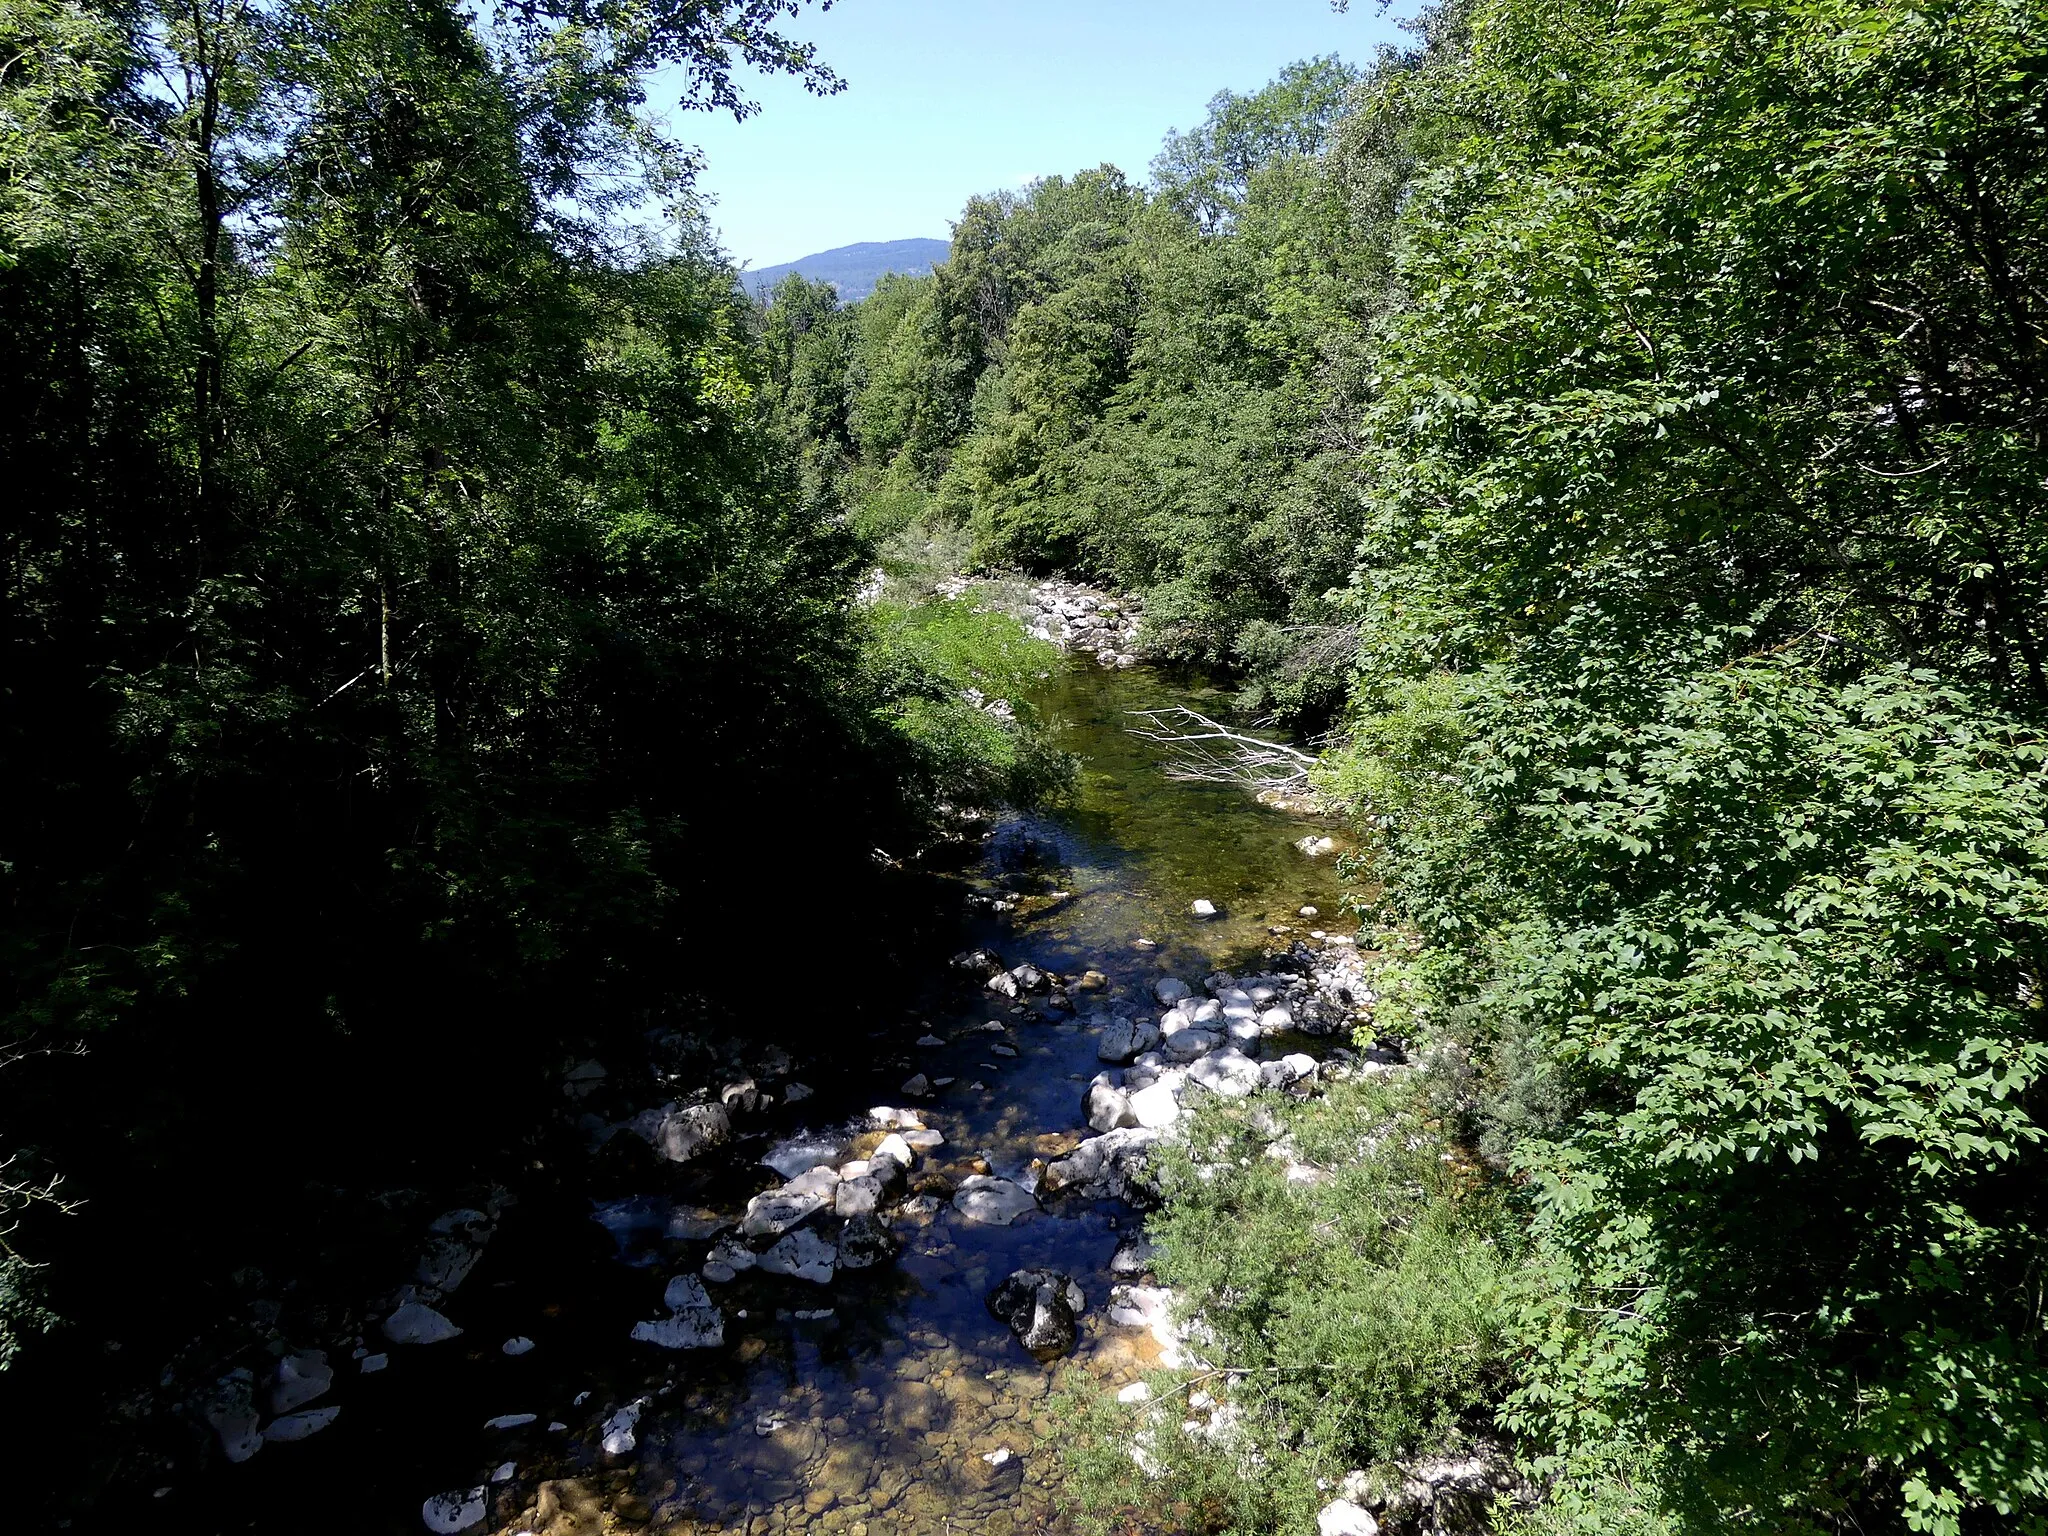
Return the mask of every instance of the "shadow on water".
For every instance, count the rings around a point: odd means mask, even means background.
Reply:
[[[902,1086],[913,1072],[949,1082],[915,1106],[946,1139],[919,1171],[957,1181],[980,1164],[1014,1178],[1083,1137],[1083,1085],[1100,1067],[1090,1026],[1037,1000],[1014,1003],[941,966],[900,1007],[848,1008],[844,980],[825,985],[763,965],[764,1010],[845,1011],[838,1051],[799,1069],[816,1097],[771,1111],[750,1140],[684,1169],[631,1155],[632,1137],[594,1166],[566,1130],[554,1138],[472,1276],[445,1306],[464,1336],[432,1347],[366,1346],[391,1355],[385,1371],[359,1375],[346,1341],[327,1340],[342,1416],[324,1434],[183,1480],[124,1528],[418,1533],[426,1496],[481,1484],[491,1490],[488,1530],[562,1536],[608,1528],[956,1536],[1061,1531],[1046,1403],[1054,1374],[1031,1359],[986,1308],[987,1292],[1015,1268],[1050,1267],[1075,1276],[1089,1300],[1074,1368],[1110,1383],[1136,1379],[1156,1356],[1147,1335],[1108,1325],[1109,1259],[1140,1218],[1118,1202],[1063,1199],[1009,1227],[971,1224],[943,1203],[922,1218],[896,1214],[897,1262],[840,1274],[829,1286],[748,1272],[713,1288],[726,1320],[722,1347],[675,1354],[628,1340],[633,1322],[658,1317],[666,1278],[703,1265],[709,1229],[663,1215],[709,1208],[730,1218],[776,1176],[757,1163],[775,1141],[805,1135],[821,1162],[864,1154],[855,1133],[869,1106],[907,1103]],[[1152,671],[1105,672],[1081,665],[1046,679],[1039,705],[1081,767],[1071,805],[1006,821],[954,881],[968,916],[957,939],[1068,977],[1100,970],[1105,986],[1074,1003],[1148,1006],[1152,982],[1247,963],[1307,902],[1334,916],[1342,901],[1334,870],[1291,846],[1309,828],[1228,787],[1168,780],[1157,747],[1129,735],[1130,711],[1205,700]],[[634,1401],[643,1404],[630,1452],[608,1455],[599,1444],[605,1420]],[[530,1412],[532,1424],[488,1431],[487,1419]],[[610,1229],[592,1219],[593,1205],[619,1202]],[[1201,897],[1222,910],[1206,923],[1188,910]],[[530,1337],[532,1352],[508,1357],[500,1342]],[[609,1119],[649,1104],[602,1103]],[[743,1028],[774,1038],[768,1017]]]

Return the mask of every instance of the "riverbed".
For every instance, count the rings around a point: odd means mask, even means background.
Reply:
[[[811,976],[764,945],[757,1018],[688,1020],[650,1031],[646,1061],[579,1061],[564,1071],[565,1120],[592,1146],[586,1161],[462,1208],[442,1236],[443,1268],[473,1262],[454,1284],[401,1291],[323,1352],[334,1383],[301,1411],[341,1410],[314,1431],[166,1495],[165,1510],[210,1501],[221,1528],[413,1533],[475,1514],[473,1530],[558,1536],[611,1529],[969,1536],[1063,1531],[1049,1397],[1078,1370],[1111,1387],[1134,1381],[1159,1361],[1155,1333],[1111,1321],[1112,1259],[1143,1224],[1123,1200],[1044,1191],[1045,1169],[1091,1135],[1082,1110],[1106,1011],[1153,1014],[1160,980],[1259,970],[1263,954],[1336,924],[1342,898],[1332,858],[1304,855],[1299,839],[1337,830],[1263,807],[1239,787],[1173,781],[1156,746],[1130,735],[1133,710],[1222,703],[1182,680],[1078,662],[1047,678],[1036,703],[1080,768],[1070,804],[1000,821],[955,876],[962,948],[1045,973],[1043,986],[992,991],[988,963],[937,967],[909,996],[848,1001],[860,978]],[[863,1166],[894,1124],[931,1131],[881,1211],[894,1258],[813,1278],[719,1265],[714,1245],[755,1196],[812,1167]],[[663,1163],[627,1125],[685,1092],[682,1039],[732,1038],[730,1139],[681,1164]],[[989,1290],[1020,1268],[1070,1275],[1085,1297],[1072,1353],[1041,1364],[987,1307]],[[970,1220],[948,1196],[976,1176],[1045,1195],[1011,1225]],[[670,1318],[676,1300],[715,1320],[717,1344],[677,1350],[631,1337]],[[393,1343],[391,1306],[413,1295],[461,1332],[437,1343]],[[783,1041],[826,1042],[787,1060]]]

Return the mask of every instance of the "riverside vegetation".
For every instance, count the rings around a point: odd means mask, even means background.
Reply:
[[[1387,952],[1374,1027],[1430,1064],[1404,1093],[1306,1109],[1299,1132],[1365,1149],[1334,1187],[1287,1189],[1270,1159],[1221,1156],[1173,1188],[1161,1267],[1211,1329],[1235,1438],[1167,1445],[1190,1526],[1306,1530],[1347,1475],[1366,1504],[1418,1453],[1510,1444],[1544,1497],[1500,1519],[1543,1531],[1994,1531],[2048,1529],[2048,1376],[2043,1373],[2044,760],[2048,430],[2048,13],[2025,0],[1545,3],[1475,0],[1428,11],[1410,48],[1363,70],[1312,60],[1170,140],[1143,186],[1109,166],[968,203],[946,265],[845,308],[791,280],[768,315],[781,417],[802,439],[805,486],[905,559],[950,540],[972,561],[1076,572],[1140,594],[1155,653],[1232,668],[1245,705],[1323,735],[1320,787],[1358,818],[1357,893]],[[1105,1404],[1086,1468],[1106,1519],[1157,1500],[1122,1450],[1143,1414]],[[1218,1105],[1220,1149],[1271,1138]]]
[[[1081,577],[1140,599],[1142,653],[1230,675],[1239,707],[1318,741],[1313,789],[1352,817],[1351,888],[1376,967],[1360,1043],[1417,1064],[1298,1102],[1215,1094],[1162,1154],[1151,1233],[1193,1357],[1136,1392],[1071,1401],[1068,1488],[1105,1527],[1345,1533],[1455,1521],[1537,1533],[2048,1531],[2043,1128],[2048,584],[2048,12],[2035,0],[1460,0],[1367,68],[1310,60],[1168,141],[1145,184],[1107,166],[968,203],[944,265],[848,305],[796,278],[754,311],[685,217],[659,245],[626,233],[616,175],[686,206],[688,159],[635,115],[648,68],[680,64],[694,104],[738,108],[738,61],[835,84],[760,0],[671,9],[340,5],[154,10],[12,0],[5,13],[6,455],[21,491],[9,524],[9,1020],[29,1103],[6,1201],[27,1213],[0,1275],[13,1340],[67,1313],[60,1195],[117,1163],[266,1176],[219,1108],[322,1070],[398,1061],[383,1102],[424,1104],[450,1065],[544,1048],[564,1009],[647,1018],[794,869],[858,903],[949,806],[1029,799],[1062,779],[1019,701],[1036,661],[1001,621],[931,594],[970,569]],[[77,1040],[109,1085],[108,1154],[51,1106]],[[1428,1479],[1472,1466],[1455,1508]]]

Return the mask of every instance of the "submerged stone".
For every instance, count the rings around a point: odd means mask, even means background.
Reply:
[[[842,1228],[837,1241],[837,1260],[839,1267],[847,1269],[862,1269],[894,1259],[897,1245],[885,1225],[872,1213],[849,1218]]]
[[[1037,1200],[1030,1192],[1012,1181],[988,1175],[975,1174],[963,1179],[954,1197],[954,1208],[968,1220],[983,1224],[1008,1226],[1027,1213],[1038,1209]]]
[[[1050,1269],[1024,1269],[1014,1272],[990,1292],[986,1302],[992,1314],[1006,1323],[1028,1351],[1043,1362],[1071,1352],[1077,1339],[1078,1316],[1085,1308],[1085,1295],[1072,1277]]]

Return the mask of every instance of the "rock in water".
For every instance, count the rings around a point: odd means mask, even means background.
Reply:
[[[277,1381],[271,1392],[271,1409],[274,1414],[287,1414],[327,1392],[332,1384],[333,1372],[323,1351],[311,1350],[284,1357],[278,1364]]]
[[[1099,1074],[1091,1083],[1084,1098],[1084,1118],[1092,1130],[1103,1132],[1138,1124],[1131,1106],[1131,1096],[1123,1089],[1112,1082],[1109,1074]]]
[[[1078,1316],[1085,1308],[1085,1296],[1076,1281],[1061,1272],[1044,1269],[1016,1270],[986,1298],[991,1313],[1008,1325],[1028,1351],[1043,1362],[1070,1353],[1076,1341]]]
[[[396,1308],[384,1321],[382,1327],[386,1337],[397,1344],[434,1344],[460,1336],[463,1330],[435,1309],[419,1302],[408,1302]]]
[[[1195,918],[1205,920],[1214,918],[1219,915],[1218,909],[1213,902],[1206,899],[1197,899],[1191,905],[1190,911]]]
[[[748,1237],[758,1238],[782,1235],[797,1227],[832,1204],[836,1181],[832,1189],[818,1188],[795,1189],[791,1186],[752,1197],[741,1223],[741,1230]]]
[[[637,1425],[648,1400],[643,1398],[625,1405],[609,1416],[600,1429],[603,1449],[609,1454],[623,1455],[631,1452],[637,1445]]]
[[[1133,1119],[1138,1126],[1154,1130],[1161,1130],[1172,1126],[1179,1120],[1182,1111],[1175,1083],[1171,1081],[1156,1081],[1129,1096],[1129,1108]]]
[[[224,1454],[230,1463],[245,1463],[260,1450],[264,1441],[258,1430],[259,1417],[253,1405],[253,1374],[245,1369],[238,1369],[221,1379],[214,1399],[205,1412],[206,1421],[218,1434]]]
[[[451,1491],[433,1496],[422,1504],[422,1518],[428,1529],[443,1536],[451,1536],[481,1523],[486,1515],[487,1489],[482,1485],[468,1489]]]
[[[1185,981],[1174,977],[1166,977],[1155,983],[1153,989],[1155,997],[1161,1006],[1172,1007],[1177,1003],[1192,996],[1192,990]]]
[[[839,1267],[846,1269],[862,1269],[893,1259],[896,1251],[895,1241],[884,1224],[873,1214],[851,1216],[844,1224],[838,1237],[837,1260]]]
[[[787,1235],[757,1258],[756,1266],[763,1273],[786,1275],[820,1284],[828,1284],[832,1280],[837,1260],[836,1249],[811,1228],[801,1228]]]
[[[723,1316],[715,1309],[679,1312],[668,1318],[634,1323],[630,1336],[633,1340],[675,1350],[687,1350],[719,1347],[723,1342]]]
[[[1159,1027],[1153,1020],[1115,1016],[1104,1025],[1097,1049],[1098,1058],[1106,1062],[1125,1065],[1138,1056],[1157,1047],[1161,1038]]]
[[[1046,1171],[1047,1191],[1074,1190],[1092,1198],[1122,1198],[1134,1204],[1150,1204],[1156,1197],[1151,1185],[1147,1165],[1150,1151],[1159,1138],[1159,1131],[1145,1128],[1118,1129],[1083,1142],[1071,1155],[1050,1164]]]
[[[686,1162],[708,1148],[723,1143],[731,1134],[730,1114],[722,1104],[703,1104],[670,1110],[659,1122],[651,1139],[656,1149],[669,1161]]]
[[[1139,1235],[1126,1240],[1119,1245],[1109,1263],[1111,1273],[1121,1278],[1136,1278],[1151,1268],[1156,1256],[1156,1248],[1149,1238]]]
[[[882,1179],[874,1174],[868,1174],[843,1180],[835,1190],[835,1213],[842,1217],[872,1215],[876,1210],[882,1197]]]
[[[1021,1186],[1007,1179],[977,1174],[963,1179],[954,1197],[954,1208],[968,1220],[990,1225],[1009,1226],[1026,1213],[1037,1209],[1037,1199]]]
[[[723,1316],[711,1299],[701,1280],[695,1275],[683,1274],[670,1279],[664,1294],[664,1304],[670,1308],[671,1316],[664,1319],[635,1323],[630,1335],[634,1340],[676,1350],[712,1348],[723,1344]]]

